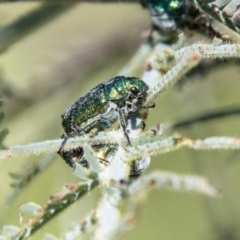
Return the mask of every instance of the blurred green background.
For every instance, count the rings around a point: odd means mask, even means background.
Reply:
[[[150,27],[149,13],[143,10],[139,4],[75,4],[71,7],[65,6],[54,15],[45,19],[37,25],[31,24],[31,19],[26,19],[30,27],[24,34],[13,35],[20,29],[19,25],[13,25],[20,19],[42,7],[40,2],[0,3],[0,89],[4,104],[3,110],[6,117],[0,127],[7,127],[10,132],[4,143],[8,146],[58,138],[63,133],[60,116],[72,102],[97,84],[115,76],[128,61],[143,41],[142,33]],[[231,240],[240,239],[240,188],[240,155],[238,151],[196,151],[185,149],[153,158],[151,164],[146,173],[158,169],[184,174],[194,174],[207,177],[215,186],[221,188],[221,197],[214,199],[196,194],[158,190],[151,191],[143,206],[136,227],[119,238],[128,240],[136,239],[193,240],[208,239]],[[239,105],[240,73],[239,65],[226,63],[207,74],[199,74],[193,78],[185,77],[184,83],[171,89],[159,99],[147,122],[147,127],[151,128],[162,122],[170,122],[194,116],[219,107],[227,107],[233,105]],[[9,172],[15,172],[33,162],[39,161],[43,156],[16,158],[1,161],[0,174],[1,195],[0,202],[0,225],[19,225],[18,206],[31,200],[41,205],[47,201],[50,195],[60,190],[63,185],[79,181],[73,175],[73,171],[58,157],[47,171],[42,174],[10,205],[5,204],[6,197],[11,192]],[[101,191],[97,189],[79,201],[34,235],[32,239],[40,239],[47,231],[58,236],[65,231],[71,222],[79,220],[97,205]],[[225,135],[239,137],[239,116],[197,124],[190,127],[177,130],[181,135],[194,138]]]

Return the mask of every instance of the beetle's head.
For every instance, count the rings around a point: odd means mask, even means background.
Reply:
[[[127,77],[125,80],[125,89],[128,93],[128,100],[129,100],[134,103],[135,106],[142,106],[146,100],[146,99],[148,95],[149,87],[144,81],[139,78],[133,77]]]

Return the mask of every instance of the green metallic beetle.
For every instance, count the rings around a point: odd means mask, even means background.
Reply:
[[[62,116],[62,124],[67,136],[63,136],[64,140],[61,147],[58,152],[68,165],[75,167],[76,161],[81,163],[83,165],[87,165],[86,160],[80,161],[83,155],[83,151],[82,148],[68,151],[63,151],[62,149],[68,138],[85,134],[94,129],[100,131],[111,127],[112,124],[119,120],[129,144],[130,142],[126,129],[126,124],[125,119],[129,114],[137,111],[142,108],[148,108],[145,104],[149,88],[147,84],[140,79],[135,77],[130,77],[118,76],[98,85],[84,95],[71,105]]]
[[[139,0],[143,7],[149,9],[153,24],[154,27],[159,28],[157,29],[161,31],[161,33],[168,33],[172,31],[175,31],[182,23],[182,18],[187,14],[190,4],[185,0]]]
[[[174,31],[178,28],[178,24],[180,24],[182,16],[183,16],[186,11],[187,5],[185,0],[149,0],[148,7],[150,11],[152,20],[155,25],[156,26],[163,32],[169,33],[168,32]]]

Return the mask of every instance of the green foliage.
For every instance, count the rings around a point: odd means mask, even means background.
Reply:
[[[3,142],[5,138],[8,133],[8,129],[4,129],[0,131],[0,148],[2,149],[6,147],[4,145]],[[4,116],[3,112],[0,112],[0,124],[3,120]],[[3,105],[3,101],[1,100],[0,100],[0,107],[1,109]]]

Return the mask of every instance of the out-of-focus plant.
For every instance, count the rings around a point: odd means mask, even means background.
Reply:
[[[183,137],[172,133],[177,126],[190,124],[207,119],[213,118],[217,115],[210,115],[172,124],[163,129],[158,126],[149,131],[144,129],[149,109],[141,109],[125,114],[126,128],[131,144],[127,140],[123,133],[122,129],[115,131],[99,131],[96,135],[87,134],[83,136],[69,137],[63,147],[65,151],[83,149],[84,157],[89,165],[85,168],[77,158],[74,170],[75,175],[80,178],[80,182],[65,186],[60,192],[53,194],[48,202],[43,206],[30,202],[20,206],[20,212],[22,227],[10,226],[4,226],[2,235],[0,239],[26,239],[47,223],[57,215],[96,187],[102,187],[102,198],[94,210],[80,222],[71,225],[70,230],[63,234],[62,239],[75,239],[83,235],[90,230],[94,230],[93,239],[112,239],[130,228],[137,219],[143,198],[152,188],[165,188],[171,190],[197,192],[214,197],[218,195],[218,190],[210,184],[206,178],[196,176],[182,175],[171,172],[157,171],[141,176],[150,163],[150,156],[164,154],[185,147],[197,150],[209,150],[240,149],[240,139],[226,136],[218,137],[213,136],[202,140]],[[151,1],[140,1],[144,7],[148,8],[152,19],[152,27],[147,36],[147,41],[141,46],[129,64],[122,69],[118,75],[132,76],[137,68],[145,63],[141,79],[149,86],[148,96],[145,105],[150,105],[157,100],[159,95],[176,84],[184,75],[196,73],[203,59],[229,59],[240,58],[240,44],[235,41],[240,39],[239,34],[239,10],[236,1],[229,1],[228,5],[213,2],[193,1]],[[14,181],[12,185],[13,190],[8,199],[13,200],[15,196],[52,162],[62,143],[61,139],[3,148],[0,152],[0,159],[37,154],[50,154],[37,164],[28,168],[23,172],[10,174]],[[188,36],[193,30],[211,39],[211,43],[200,42],[184,46]],[[223,27],[220,31],[214,27],[213,18],[223,23],[237,33],[225,35]],[[120,205],[127,202],[127,210],[122,213]],[[29,221],[25,223],[22,218],[26,214],[31,215]],[[45,239],[57,239],[56,237],[48,235]],[[215,64],[208,65],[214,70]],[[223,111],[217,117],[224,116]],[[0,39],[5,33],[0,33]],[[224,114],[229,116],[232,112]],[[1,140],[5,133],[0,136]],[[57,9],[53,7],[53,12]]]

